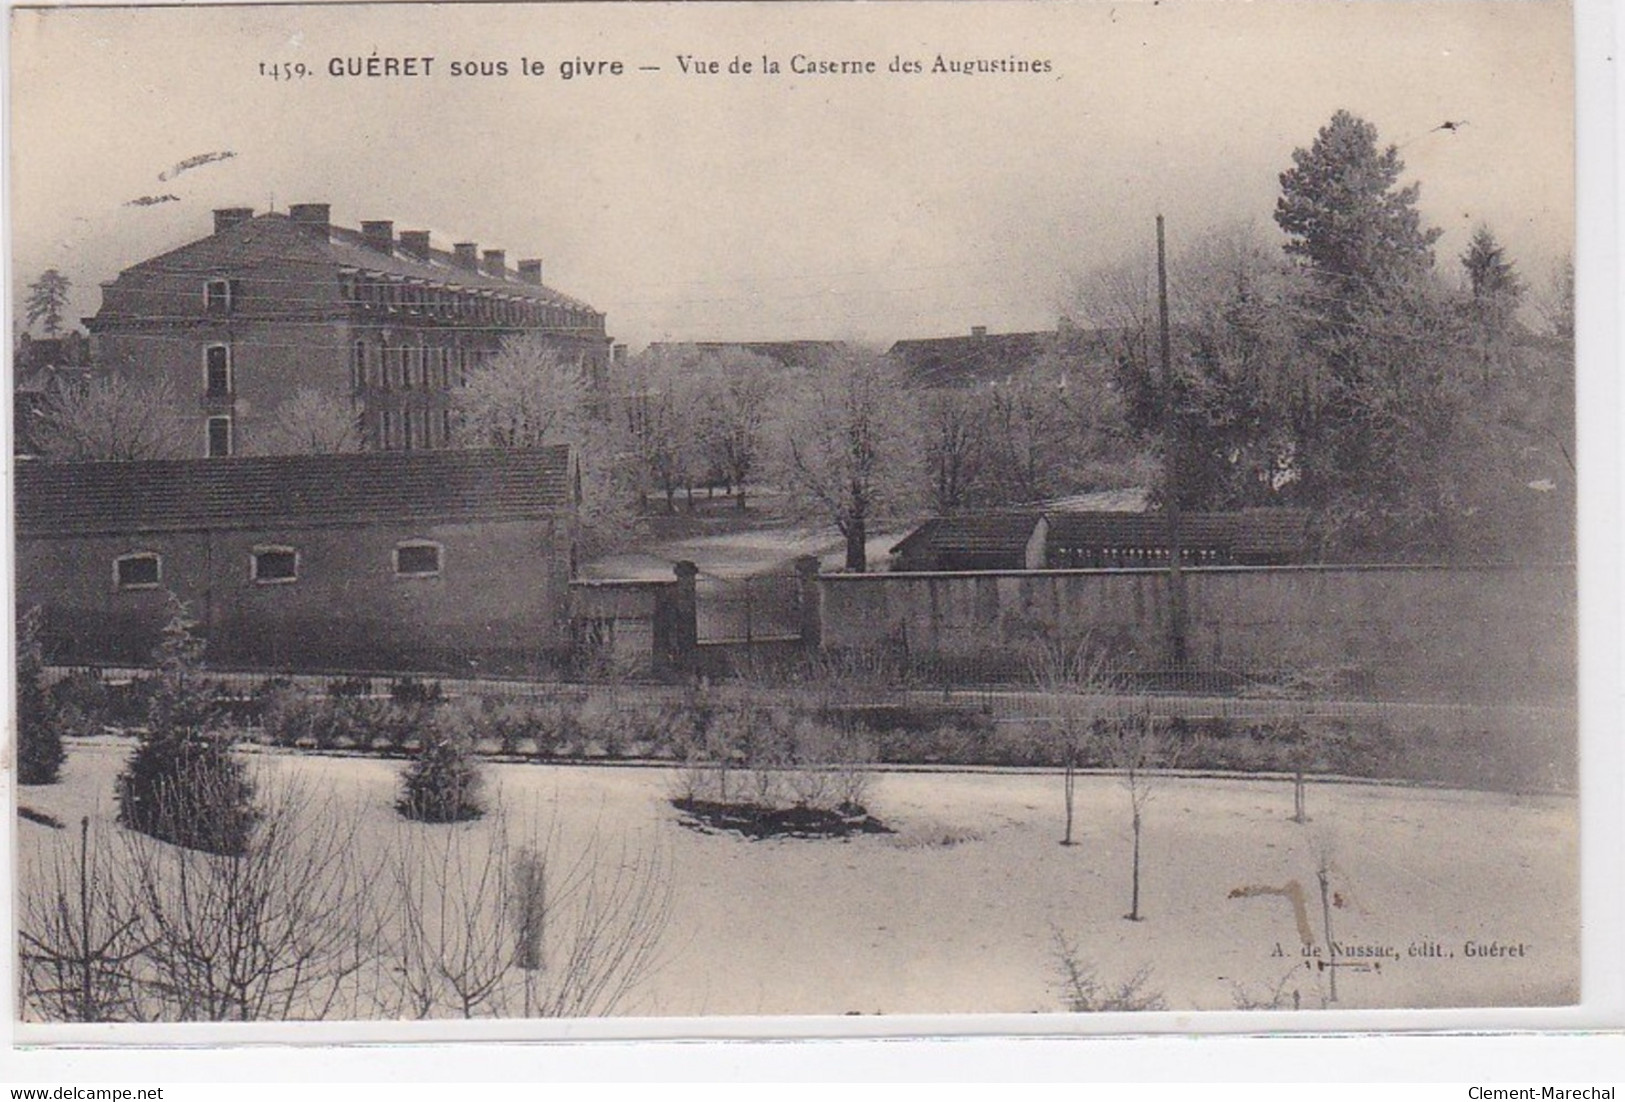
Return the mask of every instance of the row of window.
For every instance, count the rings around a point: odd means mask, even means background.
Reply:
[[[263,585],[295,583],[299,580],[300,554],[295,547],[281,545],[254,546],[248,557],[248,581]],[[405,578],[431,578],[440,576],[443,552],[442,544],[427,540],[409,540],[398,543],[392,551],[392,565],[395,576]],[[157,588],[164,583],[162,557],[158,552],[140,551],[117,556],[113,565],[115,587],[120,590],[140,590]]]
[[[340,280],[345,302],[391,313],[407,313],[452,320],[468,320],[503,325],[561,328],[601,328],[601,319],[595,314],[566,307],[545,305],[526,298],[505,296],[497,292],[462,291],[421,281],[347,273]],[[212,277],[204,282],[203,303],[206,312],[217,315],[233,314],[240,297],[239,280]]]
[[[426,449],[450,446],[453,434],[451,413],[448,409],[432,410],[420,410],[404,409],[399,411],[382,410],[377,413],[377,439],[380,450],[403,450]]]
[[[408,345],[394,347],[369,345],[363,341],[355,341],[351,347],[350,368],[352,390],[372,389],[391,390],[434,389],[449,390],[453,385],[466,386],[470,372],[484,365],[492,355],[491,351],[458,347]],[[205,346],[203,354],[203,383],[205,395],[210,398],[229,398],[234,392],[233,356],[231,346],[222,342]]]
[[[563,307],[545,305],[526,298],[505,296],[495,292],[461,290],[422,281],[358,273],[346,273],[340,280],[345,302],[391,313],[408,313],[437,318],[529,327],[556,327],[595,328],[600,324],[598,315]]]
[[[406,390],[439,388],[448,391],[454,384],[466,387],[470,371],[484,365],[492,354],[489,350],[426,345],[376,346],[357,339],[351,346],[350,367],[352,389]]]

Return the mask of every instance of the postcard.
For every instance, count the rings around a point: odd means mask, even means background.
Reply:
[[[1577,187],[1575,10],[1565,3],[1089,3],[351,4],[11,8],[10,238],[17,737],[10,960],[17,1038],[53,1041],[1156,1033],[1596,1026],[1619,994],[1593,971],[1619,955],[1581,858],[1616,842],[1582,827],[1581,798],[1615,799],[1618,749],[1582,753],[1582,432],[1576,430]]]

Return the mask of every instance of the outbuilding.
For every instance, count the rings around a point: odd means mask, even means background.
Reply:
[[[110,463],[19,462],[15,479],[17,608],[42,611],[42,638],[49,660],[62,664],[145,663],[160,638],[171,592],[186,603],[216,665],[295,670],[530,671],[561,661],[569,646],[569,582],[573,572],[581,480],[571,448],[376,453]]]

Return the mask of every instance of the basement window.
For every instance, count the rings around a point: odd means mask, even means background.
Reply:
[[[161,584],[161,558],[156,552],[137,552],[120,556],[114,560],[114,577],[116,588],[120,590],[132,590],[155,589]]]
[[[442,548],[440,544],[425,540],[415,540],[401,543],[394,550],[394,572],[399,577],[435,577],[440,575]]]
[[[298,553],[294,548],[282,546],[262,546],[254,548],[250,558],[251,580],[257,584],[282,584],[297,581]]]

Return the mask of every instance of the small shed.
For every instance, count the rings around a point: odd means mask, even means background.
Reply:
[[[1012,570],[1037,569],[1044,566],[1045,518],[1038,512],[960,514],[934,518],[925,522],[891,549],[894,570],[922,572]]]
[[[1309,559],[1308,511],[1299,509],[1263,507],[1224,512],[1193,512],[1180,516],[1181,563],[1194,566],[1225,565],[1286,565],[1305,562]],[[1167,564],[1169,539],[1168,516],[1160,512],[1080,512],[1050,514],[1044,564],[1050,568],[1152,567]]]

